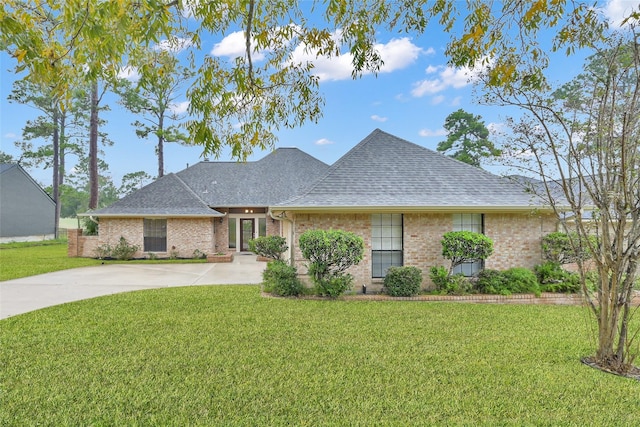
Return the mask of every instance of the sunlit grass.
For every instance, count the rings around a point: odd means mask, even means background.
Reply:
[[[48,241],[0,244],[0,281],[13,279],[51,272],[80,267],[98,265],[104,263],[179,263],[206,262],[206,260],[180,259],[176,260],[160,259],[156,260],[104,261],[88,258],[71,258],[67,256],[67,242],[63,240],[52,240]]]
[[[596,371],[580,363],[579,357],[593,353],[585,309],[571,306],[526,306],[399,302],[325,301],[262,298],[254,285],[175,288],[128,293],[57,306],[0,321],[0,425],[372,425],[468,424],[472,425],[640,425],[640,382]]]

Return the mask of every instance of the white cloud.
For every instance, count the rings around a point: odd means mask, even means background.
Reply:
[[[501,134],[505,132],[508,128],[508,126],[504,123],[492,123],[494,122],[487,124],[487,129],[488,129],[491,135],[496,136]]]
[[[422,96],[435,94],[443,91],[449,88],[460,89],[470,84],[477,74],[474,71],[468,68],[456,68],[441,66],[438,69],[438,77],[433,79],[427,79],[414,83],[411,93],[414,97],[422,97]],[[433,74],[435,71],[427,69],[429,74]]]
[[[374,121],[381,122],[385,122],[389,119],[386,117],[382,117],[377,115],[372,115],[370,118]]]
[[[414,97],[422,97],[426,95],[432,95],[443,91],[450,88],[459,89],[468,85],[478,78],[479,74],[491,64],[483,58],[479,61],[477,66],[473,68],[464,67],[460,68],[455,68],[447,66],[429,66],[425,71],[426,74],[437,74],[436,78],[422,80],[414,83],[411,93]]]
[[[17,135],[15,133],[11,132],[4,134],[4,138],[11,139],[16,139],[17,137]]]
[[[181,114],[186,113],[189,107],[189,101],[185,101],[183,102],[175,103],[170,105],[170,109],[172,113],[177,114]]]
[[[443,95],[439,95],[432,98],[431,103],[432,105],[436,105],[440,104],[445,100],[445,96]]]
[[[245,56],[246,48],[245,34],[241,31],[237,31],[223,38],[221,42],[215,44],[210,53],[214,56],[224,56],[233,59],[238,57]],[[258,61],[264,59],[265,56],[264,51],[256,51],[252,53],[252,61]]]
[[[120,78],[135,82],[139,80],[140,79],[140,75],[138,71],[135,67],[129,66],[125,66],[118,72],[117,77]]]
[[[334,142],[325,138],[322,138],[318,140],[313,144],[321,146],[324,145],[329,145],[334,144]]]
[[[192,41],[186,38],[175,37],[171,39],[166,39],[159,42],[154,48],[156,50],[168,51],[169,52],[178,53],[183,51],[192,45]]]
[[[603,12],[613,27],[621,27],[624,19],[629,16],[631,12],[635,11],[640,13],[640,0],[610,0],[603,9]],[[635,20],[636,24],[637,20]]]
[[[353,56],[348,52],[335,57],[329,58],[318,56],[316,51],[307,47],[306,45],[300,44],[294,50],[291,60],[296,63],[303,63],[310,62],[314,64],[313,74],[317,76],[321,81],[334,81],[350,79],[352,75],[353,68],[352,64]],[[435,51],[430,48],[425,50],[412,43],[410,38],[406,37],[398,39],[393,39],[385,44],[379,43],[374,46],[384,63],[380,68],[379,73],[388,73],[405,68],[414,63],[421,54],[431,54]],[[333,35],[337,40],[339,37],[339,32]]]
[[[422,129],[419,131],[419,135],[423,137],[434,137],[447,136],[447,131],[443,128],[441,128],[434,131],[435,130],[426,129]]]
[[[450,101],[450,106],[457,106],[461,105],[461,101],[462,97],[460,96],[456,96],[458,97],[453,98],[451,102]]]

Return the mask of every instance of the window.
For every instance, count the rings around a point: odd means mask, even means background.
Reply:
[[[381,278],[385,276],[389,266],[403,266],[403,219],[402,214],[372,214],[372,278]]]
[[[469,231],[477,233],[484,233],[484,218],[483,214],[453,214],[453,231]],[[477,260],[479,261],[467,262],[455,267],[452,274],[462,274],[468,277],[478,273],[483,267],[483,260]]]
[[[266,218],[259,218],[258,221],[259,224],[258,229],[258,236],[266,236]]]
[[[236,218],[228,218],[228,233],[229,243],[228,245],[230,249],[232,249],[236,248]]]
[[[167,243],[166,239],[167,235],[167,219],[144,219],[143,227],[144,241],[144,252],[166,252],[167,248]]]

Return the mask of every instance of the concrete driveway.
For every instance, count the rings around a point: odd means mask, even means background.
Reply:
[[[170,287],[201,285],[240,284],[259,284],[262,280],[262,272],[267,264],[263,262],[258,262],[253,254],[235,255],[233,263],[160,264],[110,264],[66,270],[18,279],[0,282],[0,319],[59,304],[106,295],[137,290]]]

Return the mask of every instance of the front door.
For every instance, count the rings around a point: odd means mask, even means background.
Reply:
[[[253,239],[255,234],[255,219],[241,219],[241,228],[240,243],[241,251],[249,251],[249,241]]]

